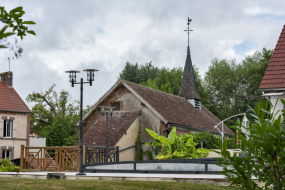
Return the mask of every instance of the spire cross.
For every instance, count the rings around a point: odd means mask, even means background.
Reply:
[[[189,35],[192,30],[193,32],[193,30],[189,28],[190,23],[192,20],[191,18],[190,20],[188,16],[188,23],[187,21],[188,29],[183,30],[186,32],[188,32],[188,47],[189,45]]]

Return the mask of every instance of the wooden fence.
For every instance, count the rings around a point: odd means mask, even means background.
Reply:
[[[21,148],[21,152],[20,171],[32,169],[44,171],[42,170],[54,170],[63,171],[68,169],[71,170],[78,170],[79,164],[79,146],[73,146],[51,147],[35,147],[23,146],[22,144]]]
[[[79,146],[72,146],[50,147],[32,147],[21,145],[20,171],[33,169],[43,171],[56,171],[75,170],[79,170]],[[86,166],[94,165],[100,163],[106,163],[105,151],[105,147],[83,145],[83,165]],[[108,147],[108,162],[119,162],[119,147]]]

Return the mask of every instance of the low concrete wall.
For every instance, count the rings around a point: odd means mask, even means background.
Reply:
[[[221,157],[218,153],[214,152],[213,151],[218,151],[220,152],[220,149],[214,149],[213,148],[212,153],[211,151],[205,158],[216,158]],[[239,151],[235,149],[227,149],[230,153],[231,157],[232,156],[235,154],[237,154],[238,157],[239,155]]]
[[[61,173],[65,173],[65,180],[119,180],[142,181],[154,181],[177,182],[189,183],[202,184],[212,184],[217,185],[226,186],[230,185],[229,181],[222,175],[214,175],[192,174],[186,174],[188,175],[182,174],[145,174],[141,173],[137,174],[131,173],[132,174],[122,173],[86,173],[86,175],[76,175],[77,172],[58,172]],[[21,178],[40,179],[47,179],[47,172],[22,172],[18,173],[14,172],[0,172],[0,177],[17,177]],[[54,173],[56,172],[51,172]]]

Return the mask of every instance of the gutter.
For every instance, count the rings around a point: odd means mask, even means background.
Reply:
[[[18,111],[4,110],[0,110],[0,112],[7,112],[20,113],[25,113],[28,114],[26,113],[31,114],[31,112],[29,112]]]
[[[256,91],[278,91],[283,90],[284,92],[285,88],[272,88],[270,89],[259,89]]]
[[[200,131],[212,133],[221,134],[218,132],[214,131],[210,131],[202,129],[189,126],[180,125],[176,124],[168,124],[173,126],[171,127],[175,126],[184,128],[193,129]],[[227,135],[233,135],[228,133],[227,133],[223,133]]]

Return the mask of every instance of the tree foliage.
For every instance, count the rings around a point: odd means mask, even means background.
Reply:
[[[251,56],[246,56],[244,60],[239,64],[235,60],[219,59],[215,58],[212,60],[208,70],[205,74],[204,81],[205,92],[206,96],[204,105],[217,117],[221,120],[226,118],[235,114],[235,95],[257,96],[262,94],[258,89],[267,67],[273,51],[264,48],[261,52],[257,51]],[[246,107],[244,102],[237,101],[237,113],[244,112],[246,111]],[[251,100],[247,102],[247,105],[254,106],[258,100]],[[225,123],[228,125],[234,124],[233,120],[230,120]]]
[[[140,83],[145,86],[151,87],[151,88],[155,89],[172,94],[173,94],[177,95],[179,91],[181,82],[182,74],[183,76],[183,71],[181,67],[176,68],[170,69],[165,68],[161,68],[158,73],[157,77],[156,77],[153,79],[150,78],[145,82]]]
[[[28,95],[26,99],[27,101],[35,104],[32,109],[31,119],[31,123],[33,123],[32,129],[36,131],[34,132],[39,135],[47,138],[47,146],[55,146],[70,145],[76,143],[77,139],[74,135],[77,133],[78,129],[76,124],[79,120],[79,102],[77,101],[70,102],[70,95],[68,91],[62,89],[59,94],[54,90],[55,84],[53,84],[47,91],[39,93],[40,92],[34,92]]]
[[[140,83],[145,82],[149,79],[153,79],[156,78],[159,71],[159,68],[154,66],[152,63],[152,62],[147,63],[143,65],[134,64],[127,62],[123,70],[119,75],[119,78],[135,83],[139,84]]]
[[[239,145],[236,147],[242,150],[242,157],[237,157],[236,154],[232,157],[227,149],[227,141],[225,141],[223,146],[220,144],[221,153],[217,152],[223,157],[218,159],[219,163],[219,166],[223,167],[221,174],[223,174],[231,181],[231,185],[239,188],[240,189],[249,189],[253,190],[258,189],[272,189],[279,190],[284,189],[285,185],[285,124],[284,119],[285,115],[285,111],[282,109],[282,115],[275,119],[274,111],[272,111],[272,106],[269,100],[257,104],[255,109],[251,109],[253,113],[252,115],[254,118],[253,122],[248,122],[245,129],[249,131],[248,139],[241,129],[242,123],[243,122],[237,121],[237,127],[233,127],[238,131],[238,137]],[[258,187],[257,182],[265,182],[265,188]],[[285,104],[285,100],[281,100],[283,104]],[[258,180],[254,180],[255,177]]]
[[[6,25],[3,27],[9,27],[13,29],[13,33],[16,31],[18,37],[19,35],[22,40],[24,35],[25,37],[27,32],[33,35],[37,35],[36,34],[33,30],[29,30],[27,26],[25,25],[37,24],[33,21],[23,21],[23,19],[21,17],[26,13],[23,11],[23,7],[17,7],[13,9],[8,12],[4,9],[6,8],[2,6],[0,6],[0,21]]]

